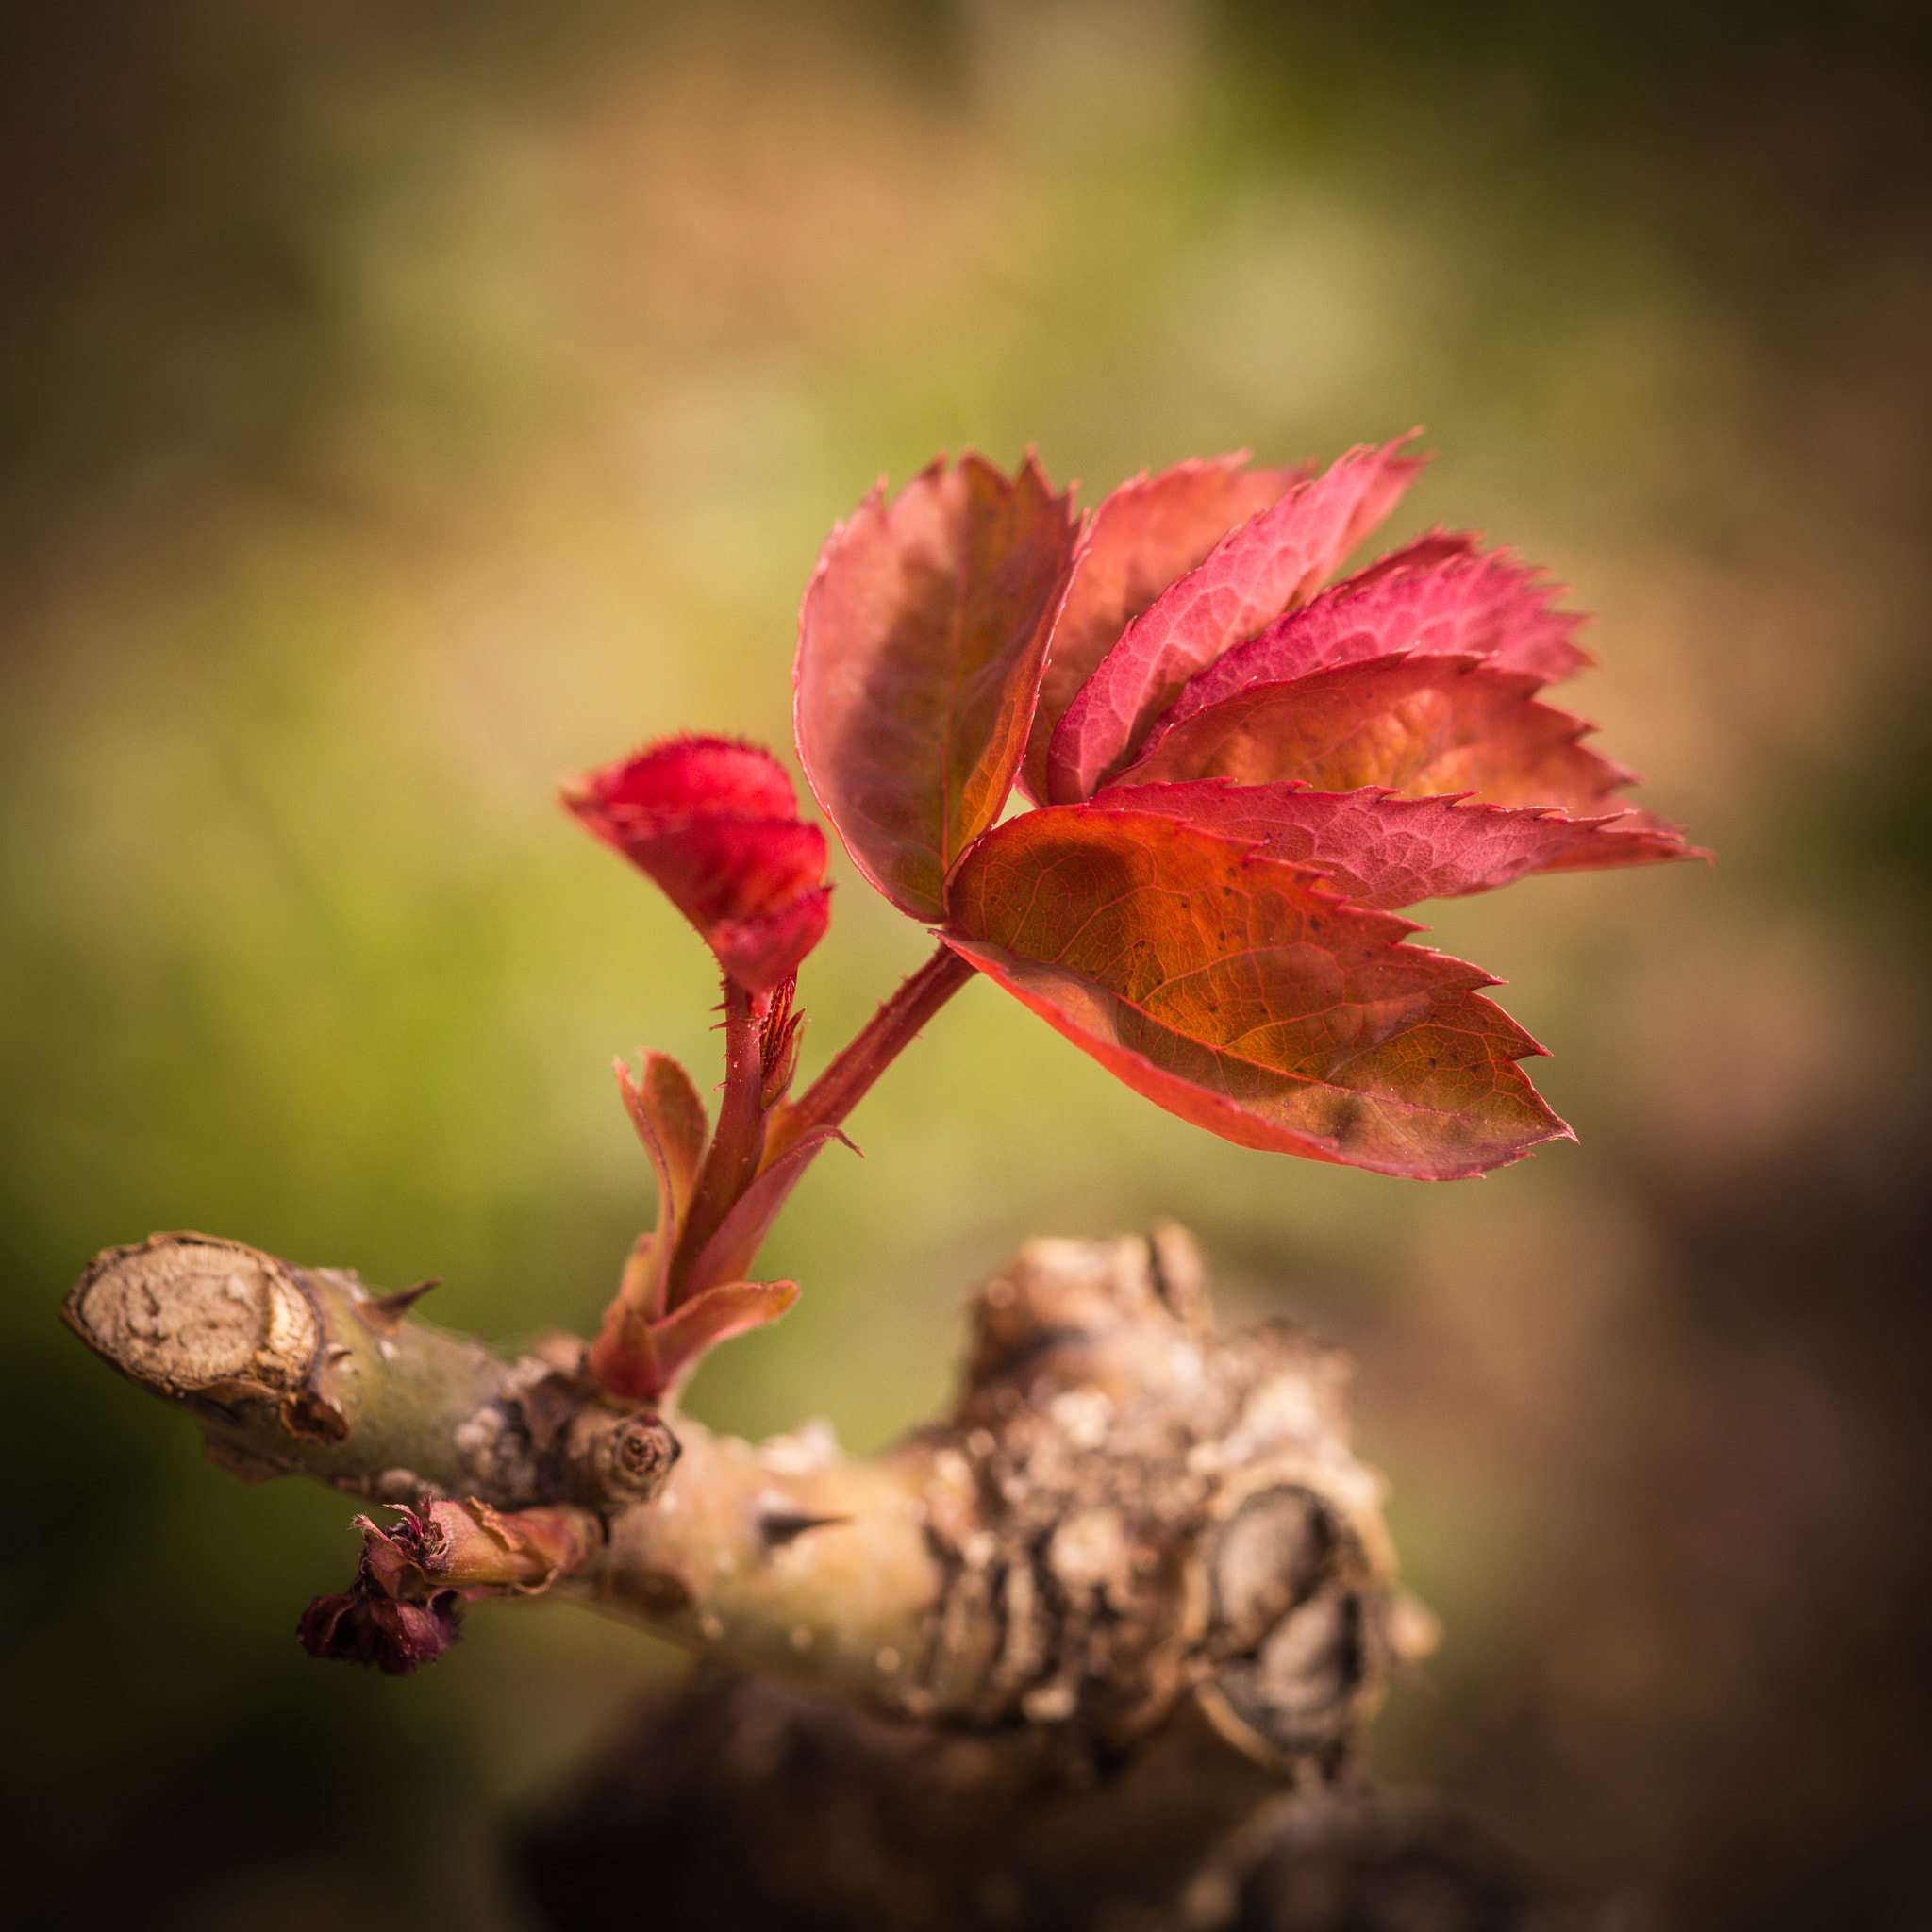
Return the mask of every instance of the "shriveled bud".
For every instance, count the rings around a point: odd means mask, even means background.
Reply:
[[[597,1518],[574,1507],[541,1507],[507,1514],[473,1498],[463,1503],[425,1498],[417,1509],[398,1508],[398,1523],[386,1530],[365,1517],[357,1518],[365,1547],[350,1591],[313,1600],[298,1624],[297,1638],[312,1657],[371,1665],[390,1674],[406,1674],[440,1657],[457,1638],[461,1598],[506,1594],[537,1594],[590,1559],[603,1544]]]
[[[441,1657],[459,1634],[458,1592],[443,1590],[425,1605],[391,1599],[359,1576],[348,1593],[314,1598],[298,1623],[297,1638],[308,1654],[318,1658],[364,1664],[394,1675],[408,1674]]]
[[[791,975],[826,930],[829,888],[823,884],[827,847],[819,827],[799,822],[791,781],[775,760],[758,747],[720,739],[679,737],[647,747],[631,758],[588,774],[564,795],[568,806],[592,831],[652,877],[696,927],[729,977],[754,993],[764,994]]]

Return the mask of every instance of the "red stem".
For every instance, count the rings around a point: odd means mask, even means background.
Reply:
[[[778,1157],[813,1127],[840,1125],[882,1073],[952,995],[975,975],[976,969],[942,941],[933,956],[882,1004],[868,1025],[838,1055],[803,1096],[776,1113],[769,1138],[767,1161]]]
[[[666,1296],[667,1308],[677,1307],[691,1266],[759,1170],[765,1148],[766,1113],[762,1106],[761,1014],[755,1013],[752,993],[727,977],[724,986],[725,1079],[717,1127],[700,1169],[671,1267]]]

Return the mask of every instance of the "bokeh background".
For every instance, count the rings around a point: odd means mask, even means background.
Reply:
[[[17,0],[0,69],[1,1419],[8,1490],[0,1803],[9,1911],[48,1926],[523,1928],[500,1836],[675,1658],[567,1607],[483,1608],[442,1666],[401,1684],[308,1663],[292,1622],[353,1560],[344,1505],[283,1484],[246,1492],[201,1467],[192,1429],[108,1377],[55,1324],[58,1297],[96,1247],[193,1225],[394,1285],[441,1274],[435,1314],[502,1341],[592,1321],[651,1195],[607,1069],[643,1043],[710,1066],[706,956],[664,904],[556,810],[555,779],[678,726],[752,733],[785,749],[794,607],[824,530],[872,482],[967,444],[1103,489],[1141,467],[1238,445],[1288,460],[1425,425],[1439,461],[1395,528],[1473,524],[1548,564],[1600,618],[1580,704],[1721,864],[1543,881],[1432,910],[1437,941],[1505,976],[1508,1007],[1557,1051],[1539,1079],[1582,1137],[1479,1184],[1419,1187],[1238,1151],[1155,1112],[988,986],[962,994],[853,1121],[866,1158],[825,1157],[774,1235],[767,1265],[807,1285],[796,1314],[707,1367],[691,1406],[715,1424],[761,1433],[821,1413],[863,1450],[928,1411],[947,1385],[960,1290],[1031,1232],[1100,1233],[1175,1214],[1209,1244],[1228,1317],[1294,1312],[1357,1355],[1361,1447],[1389,1473],[1409,1580],[1445,1621],[1445,1647],[1380,1723],[1381,1769],[1467,1796],[1564,1887],[1612,1898],[1630,1927],[1908,1927],[1932,1923],[1927,1782],[1926,848],[1932,254],[1926,19],[1910,4],[1268,7],[1259,0],[717,0],[699,9],[613,0]],[[834,932],[804,975],[813,1065],[924,950],[841,860]]]

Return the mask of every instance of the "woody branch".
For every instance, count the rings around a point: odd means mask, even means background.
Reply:
[[[69,1296],[65,1319],[117,1371],[193,1417],[213,1463],[245,1481],[304,1474],[400,1513],[388,1529],[366,1520],[362,1587],[372,1602],[433,1614],[463,1596],[553,1591],[721,1660],[776,1674],[890,1715],[971,1728],[1033,1726],[1109,1756],[1136,1749],[1187,1705],[1272,1773],[1329,1776],[1347,1755],[1393,1663],[1426,1646],[1426,1619],[1396,1591],[1373,1474],[1346,1448],[1342,1358],[1281,1324],[1224,1340],[1214,1333],[1198,1257],[1185,1233],[1168,1226],[1147,1240],[1033,1242],[977,1291],[964,1383],[948,1415],[874,1458],[846,1458],[821,1424],[756,1446],[611,1397],[584,1374],[582,1343],[558,1336],[514,1362],[409,1315],[413,1293],[375,1296],[344,1271],[299,1267],[232,1241],[178,1234],[101,1255]],[[336,1653],[382,1662],[344,1635]]]

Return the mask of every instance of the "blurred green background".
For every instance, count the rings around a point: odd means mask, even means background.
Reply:
[[[1419,1187],[1241,1152],[1155,1112],[990,987],[969,988],[853,1120],[865,1158],[825,1157],[774,1234],[766,1267],[806,1284],[798,1311],[707,1367],[691,1407],[750,1433],[824,1413],[862,1450],[930,1410],[948,1382],[960,1290],[1026,1236],[1191,1223],[1217,1260],[1225,1316],[1295,1312],[1357,1353],[1362,1451],[1389,1473],[1409,1580],[1446,1620],[1445,1648],[1381,1721],[1381,1768],[1473,1798],[1563,1885],[1614,1895],[1628,1926],[1916,1926],[1932,1911],[1926,1779],[1926,849],[1932,254],[1926,21],[1914,7],[1267,6],[1257,0],[844,0],[844,4],[21,0],[0,70],[0,777],[6,891],[0,1410],[14,1521],[3,1595],[8,1905],[36,1925],[524,1927],[499,1835],[673,1658],[567,1607],[482,1608],[441,1668],[401,1684],[308,1663],[292,1623],[353,1561],[344,1504],[282,1484],[246,1492],[201,1467],[191,1427],[111,1379],[56,1325],[58,1298],[97,1247],[200,1227],[392,1286],[441,1274],[434,1315],[501,1341],[592,1321],[651,1197],[608,1063],[648,1043],[711,1074],[707,956],[667,907],[555,808],[555,779],[679,726],[752,733],[785,750],[795,604],[824,531],[873,482],[969,444],[1101,491],[1141,467],[1238,445],[1288,460],[1424,425],[1439,462],[1395,526],[1477,525],[1573,584],[1603,667],[1574,700],[1721,865],[1545,881],[1426,911],[1440,942],[1507,978],[1506,1004],[1557,1052],[1538,1079],[1582,1137],[1478,1185]],[[809,1072],[924,949],[840,859],[833,934],[804,974]]]

